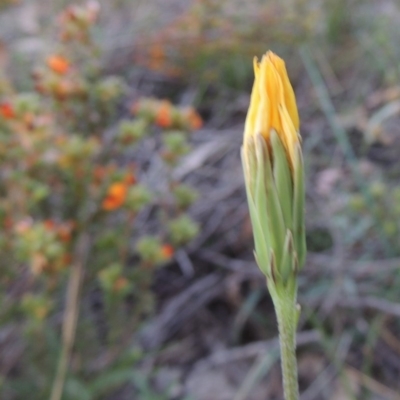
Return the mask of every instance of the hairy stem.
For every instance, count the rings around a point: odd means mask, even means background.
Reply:
[[[283,379],[284,394],[285,400],[298,400],[299,395],[297,367],[296,350],[296,341],[297,311],[295,298],[289,295],[287,297],[283,296],[278,296],[273,299],[278,323],[281,357],[281,363]]]

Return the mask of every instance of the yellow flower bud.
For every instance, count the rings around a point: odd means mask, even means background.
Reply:
[[[260,62],[254,61],[255,79],[245,126],[242,159],[249,207],[255,242],[255,254],[260,268],[273,282],[285,285],[292,283],[298,269],[303,265],[306,252],[305,243],[303,166],[299,130],[299,119],[294,92],[289,80],[283,60],[270,51],[262,57]]]
[[[272,52],[268,51],[259,62],[254,57],[254,64],[255,80],[251,96],[251,100],[245,124],[244,145],[246,147],[249,138],[261,133],[268,143],[270,139],[271,130],[275,130],[282,142],[288,157],[292,170],[294,165],[294,154],[296,145],[300,142],[299,133],[299,119],[294,92],[288,77],[284,61]]]

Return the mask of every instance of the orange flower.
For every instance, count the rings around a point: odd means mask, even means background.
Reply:
[[[112,174],[116,169],[116,165],[112,164],[108,164],[108,165],[96,165],[93,171],[93,179],[95,183],[101,183],[108,176]]]
[[[15,117],[15,112],[13,106],[8,102],[3,102],[1,103],[0,104],[0,115],[5,119],[11,119]]]
[[[60,240],[64,242],[69,242],[71,239],[72,235],[72,231],[75,226],[75,223],[72,221],[68,221],[68,222],[61,224],[57,229],[57,233]]]
[[[168,259],[172,257],[174,253],[174,249],[171,245],[167,244],[165,244],[161,247],[161,251],[163,258],[164,258]]]
[[[113,289],[117,292],[123,291],[129,287],[129,282],[127,278],[123,277],[118,277],[114,283],[113,285]]]
[[[155,118],[155,124],[163,128],[167,128],[171,126],[173,121],[172,120],[172,107],[170,103],[164,100],[158,109]]]
[[[199,129],[203,126],[203,122],[201,117],[200,116],[193,108],[189,108],[186,112],[186,117],[191,130],[195,130]]]
[[[70,241],[73,228],[74,228],[75,224],[73,221],[69,221],[62,223],[57,223],[53,220],[52,219],[48,219],[44,221],[44,225],[47,230],[55,232],[60,240],[64,242],[66,242]]]
[[[54,220],[50,219],[48,219],[44,221],[44,225],[47,230],[53,230],[55,229],[55,225],[56,225]]]
[[[64,57],[59,55],[52,55],[47,58],[46,62],[48,67],[54,72],[60,75],[64,75],[68,72],[70,68],[70,64],[68,60]]]
[[[135,173],[129,173],[129,172],[125,175],[124,179],[124,183],[126,183],[128,185],[133,185],[137,182],[136,177],[134,174]]]
[[[112,184],[109,188],[106,196],[102,203],[102,208],[107,211],[115,210],[123,205],[126,199],[128,188],[126,183],[118,182]]]

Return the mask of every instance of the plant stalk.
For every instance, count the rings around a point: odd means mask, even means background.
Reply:
[[[284,396],[285,400],[299,400],[298,374],[297,371],[296,346],[296,330],[298,318],[298,311],[296,307],[296,299],[289,294],[285,296],[278,295],[273,298],[278,324],[281,358],[281,364],[283,380]]]
[[[80,303],[80,289],[82,282],[84,270],[88,255],[90,246],[90,238],[87,232],[80,237],[77,247],[77,252],[76,259],[72,267],[68,283],[66,298],[66,308],[64,314],[62,332],[62,347],[54,381],[51,389],[50,400],[61,400],[64,390],[65,382],[68,371],[68,366],[70,361],[72,349],[74,344]]]

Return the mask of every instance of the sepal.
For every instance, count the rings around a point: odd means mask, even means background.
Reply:
[[[299,143],[296,147],[294,161],[293,185],[294,189],[293,204],[293,235],[298,261],[298,267],[302,268],[304,264],[306,255],[305,227],[304,214],[305,191],[304,190],[304,178],[302,152]]]

